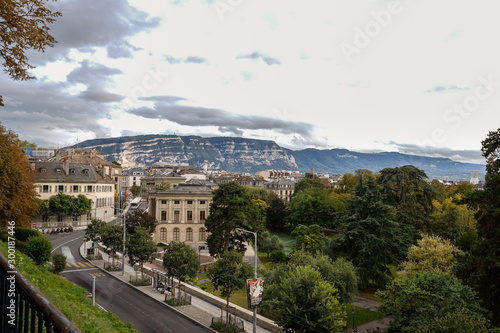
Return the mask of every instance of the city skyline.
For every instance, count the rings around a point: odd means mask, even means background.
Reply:
[[[497,62],[500,50],[493,41],[500,25],[495,16],[496,2],[484,0],[472,3],[464,1],[362,1],[356,2],[318,1],[313,4],[299,1],[187,0],[164,1],[110,0],[87,2],[67,0],[48,4],[49,8],[61,11],[62,15],[50,30],[58,43],[43,53],[29,52],[37,80],[17,82],[4,75],[0,76],[0,87],[5,105],[0,111],[2,125],[15,131],[21,139],[51,148],[68,146],[88,139],[145,134],[167,134],[213,136],[237,136],[275,141],[281,146],[293,149],[314,148],[344,148],[355,151],[395,151],[426,156],[446,157],[462,162],[485,163],[480,154],[481,140],[499,127],[500,115],[495,109],[500,100],[500,74]]]

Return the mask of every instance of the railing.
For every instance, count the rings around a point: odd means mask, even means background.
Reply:
[[[72,322],[68,320],[64,314],[58,309],[25,277],[15,268],[10,264],[4,256],[0,253],[0,305],[1,307],[0,332],[64,332],[81,332]]]

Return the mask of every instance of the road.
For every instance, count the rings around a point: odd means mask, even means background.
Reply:
[[[211,330],[197,324],[173,311],[166,306],[137,290],[131,286],[105,273],[84,260],[79,252],[79,248],[83,241],[84,231],[73,231],[75,232],[52,235],[46,235],[52,242],[55,252],[61,252],[67,256],[67,269],[60,273],[74,283],[90,291],[92,290],[92,278],[96,276],[96,302],[103,308],[116,314],[122,321],[132,323],[135,329],[144,333],[167,332],[183,333],[212,332]]]

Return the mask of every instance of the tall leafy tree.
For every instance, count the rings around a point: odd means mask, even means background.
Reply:
[[[141,192],[141,188],[138,186],[132,186],[129,190],[134,197],[136,197],[140,196]]]
[[[277,235],[273,235],[271,236],[269,232],[265,230],[260,236],[260,238],[258,242],[258,250],[267,254],[267,258],[269,258],[269,253],[270,253],[275,250],[280,251],[284,249],[284,246]]]
[[[35,78],[29,74],[29,69],[35,68],[28,62],[27,51],[31,49],[39,51],[43,51],[48,47],[53,46],[56,41],[49,33],[49,25],[55,21],[55,18],[61,15],[59,12],[50,10],[46,6],[46,0],[33,0],[29,1],[7,0],[3,0],[0,6],[0,55],[3,59],[3,71],[15,80],[26,80]],[[0,106],[3,106],[2,99],[0,95]]]
[[[387,168],[380,171],[380,175],[377,179],[382,186],[387,203],[396,207],[398,211],[396,218],[399,222],[407,223],[420,229],[425,231],[429,220],[429,216],[433,209],[433,202],[437,194],[435,189],[426,182],[427,176],[425,172],[411,165],[407,165],[401,167],[391,168]]]
[[[316,188],[324,190],[325,186],[320,180],[312,178],[304,178],[295,184],[293,196],[295,196],[301,192],[312,189]]]
[[[167,271],[168,276],[176,278],[181,282],[186,281],[187,278],[194,278],[200,265],[199,259],[196,250],[192,249],[189,245],[181,242],[171,242],[166,246],[163,261],[163,266]]]
[[[296,195],[288,205],[288,215],[286,219],[289,224],[294,228],[300,224],[305,225],[311,225],[316,224],[325,227],[333,227],[335,208],[333,199],[329,195],[327,191],[317,188],[313,188],[311,189],[307,189]]]
[[[409,278],[396,279],[386,291],[376,293],[382,300],[380,310],[388,314],[392,314],[396,317],[390,324],[389,332],[426,332],[429,327],[434,320],[456,311],[463,311],[466,313],[474,315],[480,315],[484,312],[480,305],[476,292],[468,286],[463,285],[450,275],[430,272],[412,274]]]
[[[154,232],[156,224],[156,220],[154,216],[145,211],[139,210],[141,209],[137,209],[132,211],[127,212],[125,220],[126,226],[126,231],[131,234],[133,234],[136,228],[141,227],[147,230],[150,234]]]
[[[0,124],[0,223],[0,227],[5,228],[9,221],[15,221],[17,226],[28,226],[33,215],[34,217],[39,212],[38,195],[35,189],[33,175],[29,171],[26,155],[19,147],[19,140],[16,134]],[[0,39],[4,37],[2,33]],[[0,23],[1,28],[2,22]]]
[[[100,230],[100,240],[106,248],[105,251],[107,254],[112,256],[113,260],[113,264],[114,266],[116,253],[123,250],[123,229],[120,225],[110,224],[105,224]]]
[[[259,208],[253,201],[246,188],[234,182],[228,182],[221,185],[214,193],[213,200],[210,206],[210,213],[205,222],[206,229],[209,234],[207,241],[209,251],[212,256],[225,252],[231,249],[235,249],[239,251],[244,251],[245,247],[244,242],[253,235],[246,233],[236,233],[234,228],[242,228],[257,232],[263,231],[264,227],[263,222],[259,215]]]
[[[327,243],[327,239],[323,232],[323,228],[316,224],[310,226],[300,225],[292,231],[291,236],[295,238],[294,251],[305,251],[311,253],[317,253],[323,251]]]
[[[378,287],[384,287],[390,278],[390,270],[387,266],[398,262],[396,255],[399,250],[399,242],[400,232],[398,223],[394,221],[390,207],[382,202],[381,189],[374,180],[361,181],[356,188],[356,196],[348,202],[348,207],[343,222],[344,233],[332,241],[332,246],[334,253],[340,251],[346,255],[346,259],[350,261],[358,268],[361,287],[373,286]]]
[[[276,290],[277,297],[269,300],[267,302],[278,316],[277,323],[287,331],[302,333],[313,332],[341,332],[346,324],[345,318],[346,314],[343,305],[339,302],[336,288],[331,284],[322,279],[321,274],[315,269],[310,266],[297,266],[283,277]]]
[[[465,279],[478,291],[480,296],[484,301],[484,305],[490,312],[490,317],[493,324],[500,325],[500,274],[500,127],[498,130],[489,132],[485,140],[482,141],[482,154],[486,159],[487,163],[486,168],[487,172],[485,185],[483,191],[475,191],[471,192],[464,198],[463,202],[467,203],[472,209],[477,210],[476,217],[479,240],[470,253],[471,257],[463,271],[468,274],[460,277]]]
[[[227,306],[229,306],[229,298],[236,290],[244,287],[246,283],[246,279],[251,276],[253,269],[249,264],[243,262],[243,254],[234,250],[224,252],[220,255],[220,259],[218,260],[210,266],[207,273],[210,278],[213,285],[216,290],[220,290],[220,296],[227,299]]]
[[[287,205],[278,197],[274,197],[266,209],[266,224],[268,228],[272,229],[276,229],[284,226],[286,217],[288,213],[287,209]]]
[[[143,265],[146,262],[152,263],[154,259],[154,255],[157,251],[156,244],[151,237],[149,230],[141,227],[136,227],[133,234],[128,237],[126,244],[126,249],[130,264],[134,266],[137,262],[141,269],[142,275],[142,279],[144,278]]]

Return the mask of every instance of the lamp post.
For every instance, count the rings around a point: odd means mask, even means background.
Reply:
[[[355,327],[354,322],[355,308],[352,308],[352,331],[353,333],[358,331],[357,330]]]
[[[94,208],[95,208],[94,211],[94,218],[97,219],[97,196],[92,194],[87,193],[87,195],[89,195],[95,197]]]
[[[255,240],[254,259],[254,279],[257,279],[257,232],[254,232],[247,230],[239,228],[235,228],[235,230],[254,234]],[[256,307],[254,307],[253,312],[253,333],[256,333]]]
[[[125,212],[126,208],[124,209],[118,208],[118,210],[123,216],[123,243],[122,262],[122,276],[126,275],[125,274],[125,257],[126,245],[125,247],[126,239],[126,219]]]

